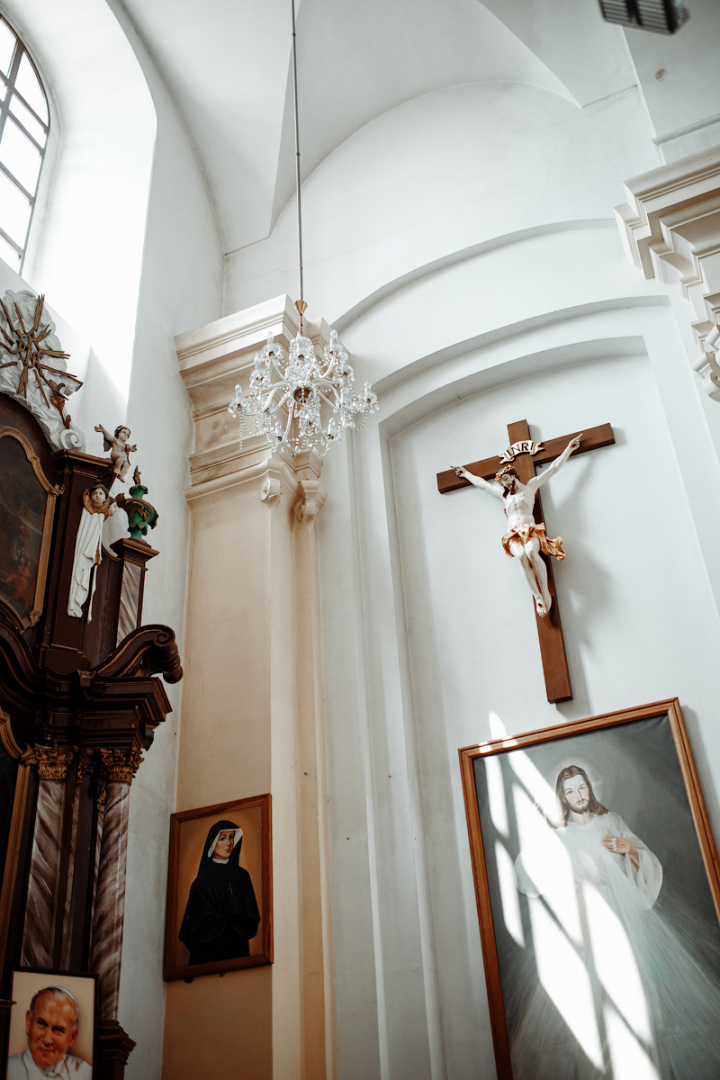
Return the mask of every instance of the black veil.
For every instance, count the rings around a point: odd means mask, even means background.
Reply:
[[[250,875],[238,862],[243,838],[236,835],[236,841],[227,862],[218,862],[213,859],[214,842],[221,831],[239,830],[238,824],[228,820],[220,820],[209,829],[202,851],[197,875],[191,886],[185,913],[178,937],[189,948],[189,965],[212,963],[249,955],[249,942],[257,933],[260,917]]]

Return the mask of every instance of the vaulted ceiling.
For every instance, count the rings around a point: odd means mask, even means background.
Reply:
[[[581,107],[624,89],[634,81],[633,70],[619,30],[600,21],[596,0],[485,0],[303,0],[297,4],[302,166],[304,178],[347,137],[376,117],[413,98],[458,84],[481,81],[525,82],[565,96]],[[290,72],[291,40],[291,0],[161,0],[124,0],[127,7],[177,103],[197,151],[216,209],[226,253],[265,237],[294,189],[294,158]]]

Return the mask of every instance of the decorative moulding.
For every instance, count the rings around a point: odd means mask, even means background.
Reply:
[[[684,158],[626,181],[627,202],[615,208],[618,224],[627,253],[646,278],[655,278],[666,284],[679,285],[685,298],[692,303],[695,317],[692,325],[701,353],[691,366],[700,374],[704,391],[715,400],[720,401],[720,370],[717,329],[720,324],[720,146]]]
[[[68,397],[82,386],[82,382],[67,372],[67,358],[55,333],[55,324],[44,309],[44,298],[26,290],[15,293],[8,290],[0,303],[0,390],[25,408],[36,418],[51,446],[57,450],[83,451],[85,447],[84,435],[66,411]]]
[[[295,502],[293,508],[294,519],[297,526],[310,525],[314,524],[326,499],[326,495],[318,480],[299,480]]]

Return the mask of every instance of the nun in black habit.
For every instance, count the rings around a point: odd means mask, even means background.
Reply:
[[[243,832],[235,823],[223,820],[212,826],[206,839],[197,876],[192,884],[185,913],[178,938],[189,948],[189,965],[210,963],[249,955],[249,941],[257,933],[260,917],[250,876],[246,870],[238,865]]]

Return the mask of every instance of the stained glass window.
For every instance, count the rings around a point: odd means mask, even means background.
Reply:
[[[23,43],[4,18],[0,15],[0,256],[14,269],[20,272],[26,247],[49,130],[49,114],[47,98],[35,65]]]

